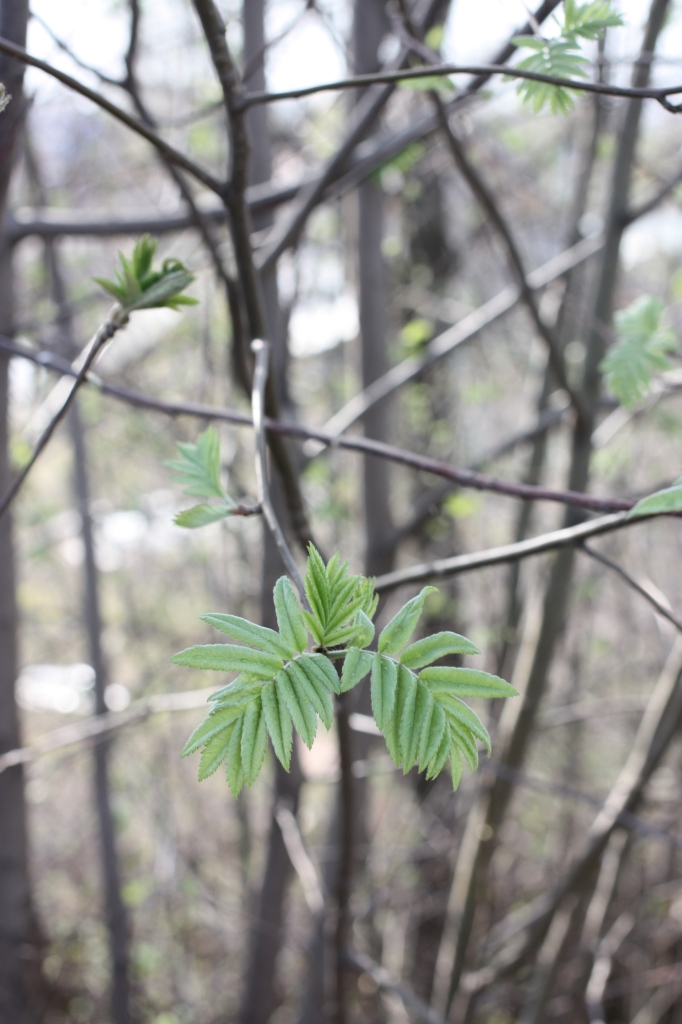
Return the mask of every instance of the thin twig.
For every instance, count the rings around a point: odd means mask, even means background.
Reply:
[[[255,360],[252,397],[252,411],[256,450],[256,474],[260,504],[265,518],[286,569],[296,586],[301,600],[305,607],[309,609],[303,579],[296,564],[276,515],[268,486],[266,445],[264,421],[264,401],[268,374],[269,352],[269,344],[261,339],[256,339],[250,344]]]
[[[363,391],[356,395],[328,420],[323,429],[333,435],[341,434],[357,421],[371,408],[450,353],[509,312],[521,300],[521,288],[510,284],[491,299],[429,342],[421,355],[405,359]],[[603,239],[584,239],[528,274],[526,281],[529,290],[539,289],[558,279],[572,269],[580,265],[600,250],[603,245]]]
[[[99,329],[90,343],[82,365],[67,396],[41,436],[29,461],[12,483],[0,501],[0,518],[4,515],[50,440],[54,432],[71,405],[79,389],[86,379],[90,369],[104,345],[127,323],[128,316],[117,306],[110,317]]]
[[[296,818],[291,809],[291,802],[281,798],[275,806],[274,815],[281,832],[288,856],[301,884],[305,900],[311,913],[316,916],[324,911],[325,903],[322,887],[315,867],[306,849]]]
[[[636,499],[603,498],[578,492],[560,490],[502,480],[469,469],[461,468],[381,442],[362,437],[335,437],[324,431],[264,417],[263,424],[266,433],[284,435],[306,440],[312,439],[332,448],[336,447],[377,456],[450,481],[455,485],[524,500],[545,500],[597,512],[628,511],[636,504]],[[150,409],[170,416],[187,415],[207,420],[218,420],[246,427],[253,427],[253,420],[246,414],[233,410],[199,403],[173,402],[152,398],[130,389],[104,381],[90,373],[86,380],[101,391],[137,407]],[[69,364],[46,352],[33,353],[0,336],[0,350],[31,361],[53,371],[75,376],[75,371]]]
[[[123,712],[109,712],[52,730],[29,745],[7,751],[0,755],[0,774],[15,765],[30,763],[48,753],[81,743],[88,740],[106,736],[121,728],[144,720],[154,714],[190,710],[205,706],[210,695],[215,692],[215,686],[205,689],[154,695],[136,702]]]
[[[349,966],[357,971],[370,976],[374,981],[379,989],[396,994],[402,1001],[405,1007],[416,1019],[424,1024],[446,1024],[445,1020],[416,994],[394,979],[387,970],[365,954],[348,948],[345,952],[345,958]]]
[[[657,613],[672,623],[676,628],[682,632],[682,621],[674,615],[666,605],[657,598],[617,563],[583,542],[578,549],[584,551],[589,556],[607,567],[621,578],[634,590],[653,606]]]
[[[511,562],[560,548],[574,546],[588,537],[610,532],[645,521],[645,517],[629,518],[625,512],[605,516],[592,521],[561,529],[532,538],[480,552],[441,559],[428,563],[424,563],[377,577],[374,589],[379,593],[388,591],[404,585],[431,579],[448,577],[482,568]]]
[[[26,50],[0,37],[0,51],[55,78],[71,89],[95,103],[133,131],[144,138],[172,162],[186,171],[213,192],[220,196],[225,186],[203,168],[167,143],[156,133],[98,93],[72,77],[47,63],[28,54]]]
[[[515,67],[494,64],[460,65],[446,63],[427,67],[392,70],[354,76],[316,85],[277,92],[246,93],[241,102],[245,108],[258,104],[271,103],[283,100],[297,99],[323,92],[359,88],[380,84],[390,84],[433,77],[444,77],[452,75],[483,75],[487,76],[502,75],[512,78],[529,80],[577,91],[609,96],[658,100],[669,112],[679,113],[682,108],[669,102],[668,97],[682,93],[682,85],[654,88],[622,87],[589,81],[580,81],[538,73]]]

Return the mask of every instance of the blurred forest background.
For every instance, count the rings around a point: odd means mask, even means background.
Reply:
[[[653,309],[648,338],[679,329],[682,318],[682,119],[661,103],[627,95],[627,88],[681,80],[682,11],[673,0],[621,0],[623,22],[584,44],[588,81],[623,87],[623,94],[581,93],[565,117],[522,103],[515,82],[484,72],[398,85],[395,81],[246,105],[242,96],[433,63],[518,64],[513,37],[556,35],[565,13],[559,0],[546,0],[531,14],[520,0],[168,0],[97,0],[63,3],[0,0],[0,35],[86,87],[28,68],[4,47],[0,75],[13,99],[0,118],[0,495],[4,495],[64,396],[73,363],[112,306],[92,277],[107,276],[144,232],[159,239],[159,257],[181,259],[194,273],[194,309],[138,311],[108,347],[0,525],[0,1019],[3,1024],[265,1024],[382,1022],[682,1024],[682,638],[682,536],[677,518],[658,518],[618,530],[630,501],[672,483],[682,470],[682,363],[674,350],[626,407],[606,388],[599,365],[617,337],[618,311]],[[250,406],[251,339],[265,334],[273,347],[267,414],[300,430],[298,438],[270,431],[275,503],[300,565],[308,537],[379,581],[381,624],[426,580],[440,588],[428,601],[423,630],[452,629],[471,637],[485,655],[475,665],[505,677],[522,696],[486,710],[494,754],[454,792],[449,777],[401,776],[371,726],[367,682],[353,692],[355,844],[346,990],[340,1005],[330,950],[339,870],[339,757],[334,729],[297,753],[288,776],[270,754],[260,779],[233,801],[221,771],[201,784],[179,751],[201,716],[211,678],[169,664],[175,650],[216,637],[197,616],[223,610],[273,625],[272,585],[283,570],[276,548],[258,515],[184,531],[172,519],[191,503],[163,464],[213,422],[231,497],[252,506],[257,498]],[[340,436],[333,444],[306,439],[306,429]],[[395,447],[368,456],[362,438]]]

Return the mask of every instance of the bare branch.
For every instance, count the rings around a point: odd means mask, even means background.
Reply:
[[[98,93],[72,77],[47,63],[28,54],[26,50],[0,37],[0,51],[57,79],[69,88],[90,100],[149,142],[170,161],[183,169],[207,188],[219,196],[225,187],[207,171],[166,142],[156,133]]]
[[[446,1020],[413,992],[392,978],[388,971],[365,954],[354,950],[346,950],[345,958],[349,966],[362,973],[368,974],[375,982],[380,989],[393,993],[399,996],[405,1006],[422,1024],[446,1024]]]
[[[324,912],[325,902],[323,893],[317,871],[306,849],[296,818],[291,809],[290,802],[281,798],[277,803],[274,811],[275,817],[281,831],[283,840],[292,865],[300,881],[306,903],[312,914],[316,915]]]
[[[582,543],[579,548],[589,556],[607,567],[622,579],[634,590],[653,606],[657,613],[672,623],[678,630],[682,631],[682,621],[672,613],[666,605],[618,564],[586,544]]]
[[[297,424],[263,418],[264,430],[271,435],[283,435],[301,439],[312,439],[332,448],[336,447],[377,456],[450,481],[455,485],[524,500],[545,500],[597,512],[628,511],[637,503],[635,499],[602,498],[581,492],[565,491],[503,480],[467,469],[458,468],[437,460],[416,454],[386,443],[363,437],[334,437],[323,431]],[[127,388],[109,383],[89,373],[87,381],[103,392],[133,405],[173,416],[188,415],[207,420],[213,419],[244,426],[253,426],[253,420],[245,414],[229,409],[196,403],[172,402],[151,398]],[[0,336],[0,349],[66,375],[76,376],[74,369],[49,353],[33,353]],[[505,442],[505,450],[510,442]]]
[[[252,398],[252,410],[256,449],[256,473],[260,504],[266,521],[287,571],[295,584],[303,605],[309,610],[303,579],[296,564],[276,515],[272,501],[268,484],[266,445],[264,423],[264,410],[265,392],[268,374],[269,346],[267,342],[257,339],[252,342],[251,347],[255,357]]]
[[[547,75],[505,65],[491,64],[469,65],[441,64],[427,67],[394,70],[360,75],[307,87],[277,92],[246,93],[242,101],[244,107],[284,100],[298,99],[323,92],[360,88],[381,84],[392,84],[425,78],[461,75],[491,76],[500,75],[511,78],[529,80],[560,87],[575,91],[620,97],[658,100],[669,112],[678,113],[682,111],[682,105],[670,104],[668,97],[682,93],[682,84],[660,88],[622,87],[589,81],[580,81]]]
[[[332,436],[341,434],[357,421],[371,408],[460,346],[475,337],[479,332],[499,319],[520,301],[521,289],[514,286],[508,286],[487,302],[431,341],[426,347],[422,355],[405,359],[369,387],[355,396],[326,422],[323,429]],[[529,289],[536,290],[545,286],[584,262],[601,249],[604,240],[599,238],[584,240],[553,258],[542,266],[528,274],[526,281]]]
[[[127,323],[128,318],[119,307],[115,307],[109,318],[99,329],[85,351],[82,364],[76,375],[71,390],[41,436],[30,459],[10,486],[0,501],[0,519],[4,515],[50,440],[54,432],[71,405],[79,389],[87,378],[88,372],[105,344]]]

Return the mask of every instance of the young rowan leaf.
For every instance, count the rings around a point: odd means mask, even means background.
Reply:
[[[175,525],[189,529],[195,529],[218,522],[232,515],[235,504],[231,502],[220,505],[201,504],[179,512],[174,518]]]
[[[198,436],[196,444],[185,442],[178,443],[179,459],[163,463],[175,473],[174,480],[182,486],[188,495],[203,497],[217,497],[229,502],[221,483],[220,439],[215,428],[210,427]]]
[[[241,749],[241,745],[244,719],[242,715],[236,722],[231,735],[227,753],[226,776],[228,784],[234,798],[236,798],[244,785],[244,773],[242,764]]]
[[[245,672],[263,679],[271,679],[283,666],[283,660],[276,656],[234,645],[214,644],[191,647],[171,657],[171,662],[177,665],[208,670],[228,672]]]
[[[291,715],[286,704],[276,686],[274,682],[263,685],[261,696],[263,710],[266,724],[273,746],[276,755],[287,772],[290,766],[293,732]]]
[[[413,643],[400,654],[400,663],[411,669],[416,670],[450,654],[477,654],[481,653],[468,639],[453,632],[440,632]]]
[[[431,691],[413,675],[413,683],[407,693],[403,707],[400,725],[400,743],[403,761],[403,770],[406,774],[416,761],[423,729],[428,729],[430,721],[434,702]],[[398,671],[409,671],[402,668]]]
[[[333,706],[330,692],[327,682],[322,679],[319,669],[309,656],[304,655],[287,665],[287,675],[292,679],[299,694],[308,701],[319,715],[326,728],[331,728],[333,717]]]
[[[605,376],[608,388],[621,404],[632,410],[647,396],[654,374],[670,369],[672,364],[668,357],[677,347],[677,340],[674,332],[661,323],[664,307],[661,301],[650,296],[642,296],[625,309],[616,314],[615,321],[618,342],[610,347],[600,367]]]
[[[297,663],[303,667],[308,674],[313,673],[316,675],[320,683],[336,694],[340,693],[340,678],[332,662],[322,654],[317,653],[313,654],[305,654],[297,659]]]
[[[654,493],[639,501],[628,513],[628,518],[678,511],[682,511],[682,486],[678,485]]]
[[[340,693],[347,692],[353,688],[368,674],[372,667],[373,661],[373,656],[369,652],[363,651],[355,647],[350,647],[347,652],[344,661],[340,683]]]
[[[308,748],[312,747],[315,738],[317,727],[317,716],[314,708],[307,696],[298,685],[296,678],[289,670],[289,665],[286,670],[280,671],[274,679],[278,699],[283,700],[290,712],[294,726]]]
[[[459,749],[456,745],[451,745],[449,749],[450,766],[453,789],[457,790],[461,780],[463,772],[463,765],[461,753]]]
[[[377,725],[380,729],[384,730],[391,717],[394,709],[397,681],[397,664],[391,659],[376,652],[373,657],[371,683],[371,697],[373,714]]]
[[[304,620],[306,626],[316,644],[320,646],[324,646],[324,629],[320,624],[316,616],[304,610],[302,613]]]
[[[250,786],[258,776],[264,760],[267,744],[267,737],[266,722],[261,700],[259,699],[249,704],[244,714],[241,741],[241,750],[242,768],[246,784]]]
[[[458,747],[473,774],[478,769],[478,751],[473,737],[469,730],[459,722],[448,716],[448,726],[453,746]]]
[[[420,736],[417,756],[418,770],[422,771],[435,759],[446,731],[446,721],[445,714],[441,706],[434,700],[431,707],[431,713],[424,723]]]
[[[193,732],[183,748],[181,756],[185,757],[194,752],[207,743],[215,736],[231,727],[235,720],[240,717],[246,705],[246,700],[244,703],[236,707],[212,711]]]
[[[518,692],[511,685],[501,678],[483,671],[467,668],[445,667],[431,667],[421,670],[418,677],[429,686],[433,693],[444,692],[459,697],[473,697],[488,698],[518,696]]]
[[[449,730],[445,721],[444,714],[440,708],[444,724],[443,733],[436,751],[427,764],[426,777],[427,780],[436,777],[442,770],[451,752],[451,739]]]
[[[231,726],[217,734],[206,744],[201,756],[198,773],[198,780],[202,781],[214,773],[224,760],[227,754],[232,730],[235,727],[233,722]]]
[[[298,652],[303,652],[307,644],[307,635],[304,618],[293,587],[288,577],[283,576],[278,579],[273,592],[276,615],[280,633],[284,641]]]
[[[406,603],[382,631],[379,637],[378,646],[379,652],[393,656],[398,655],[408,642],[414,630],[421,615],[426,596],[432,592],[436,592],[436,588],[427,586],[418,595]]]
[[[355,643],[359,648],[364,648],[370,645],[375,635],[375,628],[371,620],[362,608],[355,614],[354,624],[356,628],[356,634]]]
[[[253,623],[239,616],[215,613],[208,613],[200,616],[201,620],[220,631],[260,651],[282,658],[293,658],[298,651],[279,634],[271,629]]]
[[[436,699],[450,721],[455,720],[459,725],[467,730],[484,744],[489,754],[491,753],[491,741],[487,730],[476,713],[471,708],[458,698],[441,693],[436,695]]]
[[[323,628],[326,627],[329,610],[330,599],[328,579],[323,561],[314,546],[310,544],[308,549],[309,553],[304,584],[309,603],[314,614]]]
[[[234,706],[240,702],[246,704],[258,693],[262,685],[262,679],[246,673],[240,673],[232,682],[211,694],[206,700],[222,707]]]

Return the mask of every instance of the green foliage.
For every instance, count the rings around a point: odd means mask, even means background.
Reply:
[[[103,278],[93,278],[101,287],[116,299],[125,315],[135,310],[167,307],[176,310],[183,306],[198,304],[196,300],[181,293],[194,281],[194,277],[179,260],[173,258],[165,259],[160,269],[153,269],[153,260],[158,243],[145,234],[135,244],[132,257],[128,258],[119,252],[120,264],[115,281]]]
[[[587,78],[586,68],[589,62],[580,52],[583,41],[595,40],[607,28],[623,24],[621,16],[614,11],[609,0],[593,0],[580,4],[573,0],[564,0],[564,16],[560,37],[551,39],[535,36],[522,36],[514,38],[513,43],[521,49],[530,49],[533,53],[515,65],[520,69],[556,78],[573,79]],[[553,114],[560,113],[565,114],[573,108],[574,100],[570,90],[563,87],[530,80],[522,80],[517,87],[519,94],[537,113],[547,104]]]
[[[184,487],[185,493],[191,496],[221,499],[219,504],[202,503],[179,513],[174,520],[176,525],[191,529],[201,527],[221,520],[233,514],[237,504],[226,494],[221,482],[221,469],[220,442],[217,432],[213,427],[209,427],[198,438],[196,443],[178,443],[179,459],[165,462],[167,467],[174,471],[174,481]]]
[[[482,671],[465,668],[433,667],[433,663],[452,654],[478,654],[477,648],[463,636],[447,631],[410,643],[431,586],[407,602],[380,633],[376,654],[365,650],[374,639],[373,616],[378,606],[372,579],[350,574],[348,564],[334,555],[326,565],[311,544],[304,584],[311,611],[302,610],[290,581],[282,576],[273,588],[279,633],[234,615],[213,613],[202,616],[204,622],[240,643],[194,646],[172,657],[173,664],[206,670],[238,673],[236,679],[210,696],[211,711],[186,742],[183,757],[202,749],[199,770],[200,781],[215,772],[225,761],[227,781],[234,795],[256,779],[263,762],[269,736],[275,755],[287,771],[290,766],[294,729],[310,749],[315,739],[319,719],[328,730],[332,725],[335,696],[350,690],[371,673],[372,710],[394,762],[406,772],[415,764],[431,778],[438,774],[449,759],[454,787],[461,779],[463,759],[474,772],[478,763],[477,742],[491,749],[488,733],[476,714],[460,698],[465,696],[494,697],[515,695],[516,691],[503,680]],[[210,441],[204,441],[206,475],[179,468],[189,486],[203,488],[216,485],[215,450]],[[309,633],[313,641],[313,651],[306,651]],[[189,465],[199,465],[192,456]]]
[[[628,517],[635,517],[682,511],[682,477],[674,485],[654,493],[639,501],[628,513]]]
[[[673,331],[660,323],[664,307],[661,301],[649,296],[642,296],[615,316],[617,342],[608,352],[600,367],[604,374],[608,388],[621,404],[631,410],[646,397],[654,374],[669,369],[672,365],[666,354],[677,348],[677,341]]]

